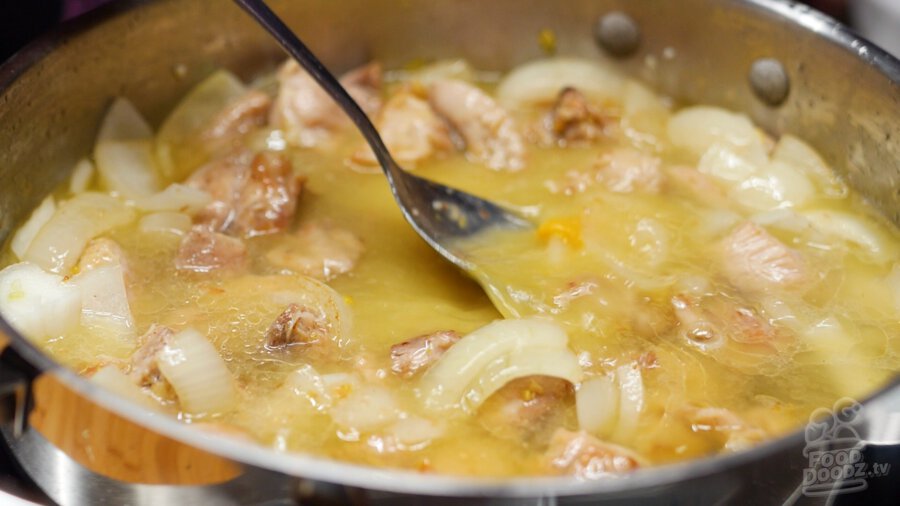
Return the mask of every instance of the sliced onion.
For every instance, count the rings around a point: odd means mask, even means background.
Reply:
[[[538,60],[519,66],[505,77],[497,87],[496,98],[507,110],[527,105],[552,103],[563,88],[570,86],[576,88],[591,100],[599,103],[620,101],[625,81],[621,75],[614,69],[592,60],[572,58],[551,58]]]
[[[669,138],[673,144],[699,156],[715,144],[728,145],[739,155],[754,164],[764,164],[768,159],[763,136],[746,116],[715,107],[703,106],[696,106],[683,109],[670,118],[667,129]]]
[[[619,414],[613,439],[621,441],[630,438],[636,429],[639,416],[644,407],[644,389],[641,371],[639,364],[635,362],[617,367],[615,373],[620,395]]]
[[[294,395],[298,396],[316,410],[322,412],[331,408],[335,399],[355,389],[360,383],[354,375],[343,373],[338,373],[326,375],[321,375],[310,364],[305,364],[290,374],[286,379],[282,387],[290,390]]]
[[[410,447],[420,447],[442,436],[445,432],[445,428],[441,423],[417,416],[403,415],[401,418],[389,426],[385,431],[386,434],[394,439],[401,449],[414,449]]]
[[[32,242],[42,228],[51,218],[56,210],[56,204],[52,195],[45,198],[38,207],[34,210],[29,218],[19,229],[15,234],[10,244],[11,249],[19,259],[23,259]]]
[[[161,411],[161,405],[130,380],[130,378],[113,365],[107,365],[96,371],[91,377],[90,381],[117,395],[135,403],[146,409],[153,411]]]
[[[149,214],[141,218],[138,225],[141,232],[146,233],[164,233],[178,235],[182,235],[192,228],[192,218],[186,214],[178,212],[158,212]]]
[[[95,168],[93,163],[86,158],[79,161],[75,166],[70,177],[69,190],[71,194],[77,194],[86,191],[90,186],[93,179]]]
[[[828,210],[818,210],[801,213],[812,223],[813,227],[823,233],[856,245],[862,249],[865,257],[878,263],[883,263],[896,260],[898,256],[898,247],[875,226],[849,214],[841,212]]]
[[[393,81],[416,82],[426,86],[436,81],[447,79],[452,79],[473,82],[476,78],[475,72],[466,60],[458,59],[449,59],[435,62],[414,70],[404,70],[391,72],[388,79]]]
[[[562,378],[575,384],[580,380],[582,373],[576,356],[567,347],[567,336],[563,329],[553,322],[535,319],[500,320],[479,329],[464,337],[446,352],[422,377],[420,385],[426,407],[436,411],[441,411],[459,408],[467,412],[473,412],[487,398],[506,383],[517,378],[537,374]]]
[[[103,188],[119,195],[126,199],[135,200],[152,195],[159,191],[160,187],[152,151],[152,142],[148,140],[132,140],[130,141],[106,141],[99,143],[95,146],[94,155]]]
[[[755,214],[750,217],[750,221],[765,227],[769,227],[778,228],[796,233],[800,233],[808,231],[811,226],[809,220],[793,209],[785,208],[781,208]]]
[[[103,120],[95,144],[108,141],[126,141],[150,139],[153,135],[152,129],[140,113],[129,100],[118,96],[112,103]]]
[[[619,415],[619,391],[613,379],[606,376],[601,376],[588,379],[581,384],[576,393],[576,413],[580,428],[602,438],[608,437],[614,431]]]
[[[159,368],[165,378],[173,386],[183,410],[193,415],[212,415],[227,412],[233,407],[236,395],[234,380],[226,364],[214,346],[203,335],[192,329],[187,329],[173,336],[172,344],[165,347],[159,355]]]
[[[846,186],[835,173],[813,148],[801,140],[787,133],[780,138],[772,153],[771,160],[785,163],[798,169],[819,185],[828,196],[839,197],[845,196],[848,190]]]
[[[131,338],[135,336],[134,322],[130,308],[125,284],[123,267],[119,264],[111,264],[97,267],[83,272],[72,278],[71,282],[80,288],[82,296],[81,322],[87,328],[98,327],[110,332],[115,332],[117,336]]]
[[[396,401],[390,391],[383,387],[375,385],[363,385],[353,389],[345,398],[336,402],[330,412],[333,420],[341,427],[360,432],[372,432],[394,421],[399,417],[400,411]]]
[[[708,236],[718,236],[730,229],[742,219],[742,215],[730,210],[713,208],[701,211],[701,220],[698,227],[698,231]]]
[[[706,150],[701,157],[697,167],[698,171],[715,177],[723,181],[734,183],[739,183],[744,181],[759,171],[758,167],[738,154],[728,145],[720,143],[715,143]]]
[[[634,231],[628,236],[629,243],[636,254],[639,255],[645,265],[653,267],[657,267],[667,261],[670,255],[669,245],[671,241],[670,234],[662,223],[652,218],[641,218],[636,225]]]
[[[743,206],[755,210],[767,210],[779,207],[792,207],[801,206],[813,197],[815,190],[811,183],[803,174],[792,167],[780,162],[774,162],[769,164],[756,175],[742,182],[731,193],[731,197]]]
[[[68,273],[77,261],[89,240],[105,232],[132,222],[135,217],[134,211],[115,198],[101,193],[86,192],[77,195],[61,204],[48,222],[42,227],[25,254],[25,259],[48,271],[56,273]]]
[[[62,276],[44,272],[39,266],[26,262],[21,262],[7,267],[0,272],[0,314],[17,330],[30,339],[37,340],[62,336],[68,333],[78,325],[81,309],[81,293],[78,287],[64,282]]]
[[[852,337],[847,335],[839,320],[833,316],[829,316],[820,320],[809,327],[805,332],[799,333],[813,349],[821,352],[830,357],[848,357],[856,343]]]
[[[155,151],[162,175],[169,181],[181,181],[204,162],[208,156],[205,149],[196,138],[196,133],[227,105],[241,96],[246,92],[246,88],[240,80],[228,71],[218,71],[200,83],[176,106],[163,123],[158,132],[155,145]]]
[[[135,207],[144,211],[173,211],[190,214],[194,214],[212,201],[212,197],[206,192],[196,188],[182,184],[177,183],[173,183],[160,192],[145,197],[135,201]]]

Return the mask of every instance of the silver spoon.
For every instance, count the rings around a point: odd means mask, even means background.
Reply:
[[[534,226],[522,217],[494,203],[460,190],[427,180],[404,171],[391,156],[372,122],[339,82],[308,48],[262,0],[234,0],[276,39],[338,104],[354,122],[372,149],[387,178],[394,196],[404,216],[418,234],[438,253],[480,281],[485,281],[460,246],[461,240],[491,228],[526,229]]]

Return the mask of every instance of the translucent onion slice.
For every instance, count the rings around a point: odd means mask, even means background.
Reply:
[[[520,377],[538,374],[562,378],[575,384],[580,380],[582,372],[575,355],[567,347],[567,336],[563,329],[554,323],[537,319],[496,321],[467,335],[446,352],[435,365],[431,367],[421,379],[420,390],[426,407],[437,412],[461,408],[465,412],[473,412],[486,399],[507,382]]]
[[[152,212],[157,211],[172,211],[190,214],[194,214],[212,201],[212,197],[205,191],[185,185],[177,183],[173,183],[160,192],[141,198],[135,201],[135,207],[144,211]]]
[[[332,399],[321,376],[314,367],[308,364],[304,364],[300,368],[289,374],[281,388],[286,388],[296,395],[308,402],[310,406],[319,411],[330,408]]]
[[[848,190],[846,186],[835,173],[813,148],[801,140],[789,134],[785,134],[779,140],[775,146],[771,156],[772,161],[776,161],[788,164],[800,170],[820,187],[828,195],[834,197],[842,197],[846,195]]]
[[[619,414],[615,432],[612,439],[618,441],[628,440],[635,432],[640,414],[644,407],[644,388],[640,366],[636,362],[617,367],[615,374],[619,389]]]
[[[87,159],[81,159],[75,166],[70,177],[69,186],[69,190],[71,194],[78,194],[87,190],[91,185],[95,171],[94,163]]]
[[[424,418],[405,414],[398,420],[385,429],[385,433],[393,438],[396,443],[403,449],[416,449],[443,435],[445,431],[444,426],[440,423]]]
[[[178,212],[158,212],[146,215],[141,218],[138,225],[141,232],[146,233],[163,233],[176,235],[180,236],[187,232],[192,226],[192,218],[186,214]]]
[[[580,385],[576,394],[576,411],[579,427],[599,437],[604,438],[608,437],[614,430],[619,416],[619,391],[613,379],[606,376],[601,376],[588,379]]]
[[[332,418],[340,427],[361,432],[371,432],[381,428],[398,419],[400,412],[399,406],[390,391],[383,387],[375,385],[362,385],[354,389],[344,398],[336,402],[329,412]]]
[[[576,88],[593,101],[599,103],[620,101],[625,81],[617,71],[592,60],[572,58],[549,58],[535,61],[519,66],[505,77],[497,87],[496,96],[500,104],[510,110],[524,105],[545,104],[552,103],[563,88],[571,86]]]
[[[11,249],[19,259],[23,259],[32,242],[42,228],[51,218],[56,210],[56,204],[52,195],[45,198],[39,206],[34,210],[29,218],[19,229],[15,234],[10,244]]]
[[[101,193],[87,192],[75,196],[59,205],[57,210],[36,236],[25,254],[25,260],[33,263],[48,271],[56,273],[69,273],[77,261],[88,241],[105,232],[132,222],[135,217],[135,212],[116,198]]]
[[[155,151],[162,175],[169,181],[181,181],[206,160],[208,155],[196,136],[197,132],[227,105],[245,93],[246,89],[239,79],[227,71],[218,71],[197,85],[175,108],[166,119],[160,128],[156,138]]]
[[[705,106],[687,107],[670,117],[667,128],[669,138],[673,144],[699,156],[706,152],[714,143],[731,147],[737,154],[754,164],[761,165],[767,162],[768,158],[763,136],[745,115],[734,113],[720,108]]]
[[[825,234],[858,246],[862,251],[864,257],[877,263],[885,263],[891,261],[895,261],[900,257],[897,246],[880,230],[873,224],[865,222],[861,219],[842,212],[827,210],[817,210],[801,213],[807,218],[814,228]]]
[[[229,411],[234,405],[236,394],[234,380],[226,364],[214,346],[203,335],[192,329],[187,329],[173,336],[173,344],[165,347],[159,355],[159,368],[164,377],[173,387],[178,397],[182,409],[193,415],[214,415]]]
[[[755,210],[767,210],[782,207],[794,207],[803,205],[813,197],[815,190],[811,183],[801,171],[781,162],[772,162],[766,166],[757,174],[740,183],[730,194],[732,198],[745,207]]]
[[[118,337],[134,338],[135,334],[134,323],[130,308],[125,284],[123,267],[118,264],[111,264],[102,266],[83,272],[72,278],[71,282],[81,289],[82,299],[81,322],[86,327],[100,327],[110,332],[115,332]]]
[[[62,276],[44,272],[39,266],[26,262],[22,262],[7,267],[0,272],[0,314],[17,330],[28,338],[35,340],[57,337],[68,333],[78,325],[81,309],[81,293],[78,287],[64,282]]]
[[[128,200],[135,200],[152,195],[160,190],[160,183],[157,176],[151,140],[142,140],[118,141],[106,141],[99,143],[95,146],[94,155],[103,188],[115,193]]]
[[[122,372],[115,365],[107,365],[97,371],[91,376],[90,381],[117,395],[135,403],[146,409],[158,412],[162,410],[160,404],[136,385]]]
[[[447,79],[461,80],[468,82],[473,82],[476,78],[476,73],[469,63],[465,60],[459,59],[449,59],[435,62],[413,70],[402,70],[389,72],[388,80],[396,82],[399,81],[412,81],[426,86],[436,81]]]
[[[154,135],[152,129],[140,113],[130,101],[119,96],[112,103],[103,120],[95,142],[97,144],[108,141],[127,141],[149,139]]]
[[[697,170],[704,173],[730,183],[741,183],[759,171],[757,166],[737,153],[728,144],[715,143],[704,152],[698,163]]]

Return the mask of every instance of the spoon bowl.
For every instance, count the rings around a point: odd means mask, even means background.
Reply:
[[[371,120],[335,77],[308,48],[262,0],[234,0],[241,7],[274,37],[278,42],[340,106],[355,124],[372,149],[390,185],[393,194],[405,218],[419,235],[437,252],[484,284],[476,265],[466,251],[463,240],[490,229],[528,229],[534,227],[530,222],[516,213],[486,199],[407,173],[392,157]]]

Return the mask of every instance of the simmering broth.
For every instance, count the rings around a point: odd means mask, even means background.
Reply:
[[[345,82],[369,108],[401,164],[423,176],[515,207],[537,224],[535,232],[492,232],[471,240],[472,257],[493,289],[489,295],[432,251],[406,224],[361,139],[291,64],[250,90],[221,72],[200,85],[154,134],[128,105],[118,102],[103,127],[91,160],[26,223],[5,252],[0,282],[3,315],[57,360],[137,402],[223,436],[245,438],[282,451],[299,451],[367,464],[442,473],[489,476],[571,474],[587,479],[727,451],[738,451],[800,426],[814,410],[843,397],[862,397],[894,375],[900,365],[900,234],[836,177],[812,149],[791,135],[772,140],[740,115],[710,107],[676,108],[650,90],[593,61],[558,59],[529,63],[497,81],[459,61],[387,73],[384,84],[371,66],[347,74]],[[60,243],[53,230],[69,230],[83,241]],[[52,326],[41,319],[62,314]]]

